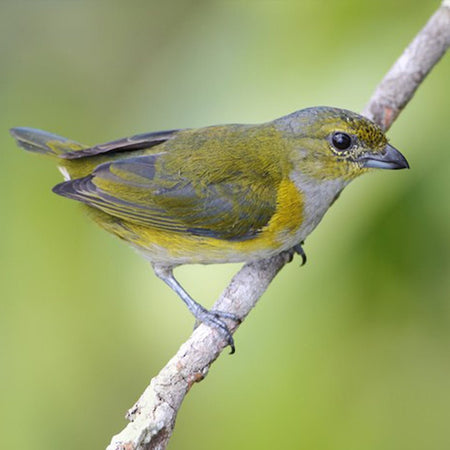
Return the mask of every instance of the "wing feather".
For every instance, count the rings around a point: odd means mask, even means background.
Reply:
[[[268,189],[264,180],[257,184],[243,183],[240,172],[224,174],[222,178],[210,184],[202,184],[200,180],[193,182],[182,175],[180,170],[172,174],[160,168],[160,161],[165,153],[159,153],[122,159],[100,165],[88,176],[58,184],[53,190],[57,194],[77,200],[124,220],[166,231],[189,233],[193,235],[213,237],[218,239],[243,240],[254,237],[269,221],[275,211],[276,203],[275,195]]]
[[[124,138],[84,149],[65,153],[59,156],[65,159],[75,159],[113,152],[118,152],[147,149],[160,144],[174,137],[180,130],[174,129],[176,130],[170,130],[140,134],[130,137]]]

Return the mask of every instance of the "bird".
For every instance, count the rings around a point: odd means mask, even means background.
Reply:
[[[12,128],[10,132],[21,148],[51,157],[56,161],[65,180],[52,189],[57,194],[82,203],[91,218],[107,231],[117,236],[136,249],[150,262],[157,277],[164,281],[185,303],[198,323],[203,323],[218,331],[234,354],[235,348],[233,337],[224,319],[239,321],[238,317],[225,311],[209,310],[193,299],[174,276],[173,271],[177,266],[188,264],[207,264],[256,261],[287,251],[299,253],[306,260],[303,243],[347,185],[360,175],[375,169],[399,169],[410,168],[406,158],[390,144],[383,130],[367,118],[345,109],[325,106],[317,106],[299,110],[271,121],[259,124],[231,124],[144,133],[94,146],[89,146],[37,129],[22,127]]]

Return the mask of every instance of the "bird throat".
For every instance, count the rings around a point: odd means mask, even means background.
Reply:
[[[291,174],[291,178],[298,190],[302,193],[304,200],[303,221],[302,225],[298,231],[298,242],[302,242],[315,228],[319,223],[326,212],[338,197],[343,189],[351,181],[339,178],[328,180],[318,180],[295,171]]]

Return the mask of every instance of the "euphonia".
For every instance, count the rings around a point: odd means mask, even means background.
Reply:
[[[21,148],[55,158],[66,181],[52,188],[55,193],[84,203],[90,215],[101,227],[126,241],[150,261],[156,274],[180,296],[197,320],[217,329],[234,351],[234,341],[223,318],[238,320],[234,315],[220,311],[208,311],[188,294],[173,275],[173,269],[179,265],[197,263],[202,264],[255,261],[292,249],[304,255],[301,245],[316,226],[347,184],[358,176],[372,169],[402,169],[410,167],[404,156],[390,144],[382,130],[367,118],[347,110],[329,107],[311,107],[263,124],[234,124],[146,133],[90,147],[44,131],[28,128],[13,128],[11,132]]]

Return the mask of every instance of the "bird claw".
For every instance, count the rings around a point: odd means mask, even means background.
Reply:
[[[226,340],[231,349],[230,354],[235,353],[235,346],[233,337],[231,332],[229,328],[223,319],[229,319],[234,321],[238,323],[236,324],[241,324],[241,319],[235,314],[222,311],[214,310],[209,310],[202,308],[196,315],[196,323],[193,329],[197,328],[200,323],[202,323],[218,331]]]
[[[293,247],[293,251],[298,254],[302,258],[302,262],[300,266],[301,266],[305,265],[307,261],[307,257],[305,252],[303,249],[304,241],[301,242]]]

